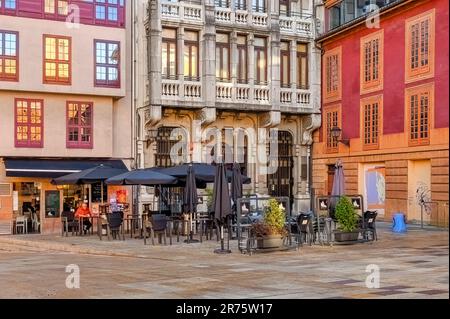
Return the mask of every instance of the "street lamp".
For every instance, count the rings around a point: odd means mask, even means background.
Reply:
[[[342,129],[340,127],[334,126],[331,130],[331,136],[337,140],[339,142],[347,146],[351,145],[350,144],[350,140],[348,139],[342,139],[341,137],[342,133]]]
[[[146,137],[147,148],[148,148],[150,144],[157,140],[158,136],[158,129],[150,129],[147,131],[148,133]]]

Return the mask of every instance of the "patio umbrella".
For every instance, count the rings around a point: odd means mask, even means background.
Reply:
[[[158,185],[172,185],[177,183],[177,178],[172,176],[161,173],[151,169],[136,169],[110,178],[105,181],[106,184],[117,185],[145,185],[149,186]]]
[[[159,185],[161,191],[161,185],[173,185],[177,183],[177,178],[164,174],[160,173],[153,169],[137,169],[112,177],[106,180],[105,183],[111,185],[135,185],[139,186],[143,185],[150,186],[155,186]],[[161,212],[161,194],[159,197],[159,209]],[[133,215],[137,216],[138,214],[134,208]],[[153,196],[153,208],[155,205],[155,196]]]
[[[238,212],[237,200],[242,197],[242,184],[243,186],[241,170],[239,163],[234,162],[236,163],[233,163],[232,171],[231,184],[231,193],[232,205],[233,219],[237,218],[237,210]],[[229,224],[229,230],[231,233],[231,228]],[[233,235],[232,239],[236,239]]]
[[[188,172],[189,167],[192,166],[195,171],[195,179],[197,187],[205,187],[207,183],[213,183],[215,179],[215,169],[216,165],[209,164],[203,163],[186,163],[181,165],[165,168],[153,168],[157,171],[161,173],[173,176],[178,178],[180,183],[185,182]],[[248,184],[252,181],[250,178],[244,175],[240,175],[244,184]],[[226,174],[228,181],[231,181],[232,176],[232,172],[227,169]]]
[[[335,168],[333,184],[332,189],[332,193],[331,195],[337,196],[341,196],[345,194],[344,188],[345,186],[345,182],[343,169],[342,164],[339,160],[336,164]]]
[[[231,195],[233,203],[233,209],[235,215],[237,212],[237,200],[242,197],[242,184],[243,186],[241,170],[239,163],[234,163],[233,166],[232,170],[231,187]]]
[[[334,213],[336,205],[340,197],[344,195],[345,193],[345,182],[343,169],[341,161],[339,160],[336,164],[335,166],[334,177],[331,195],[330,202],[330,217],[334,218]]]
[[[79,172],[74,173],[59,177],[52,180],[51,183],[55,185],[64,185],[87,184],[93,184],[99,182],[101,183],[101,202],[103,205],[103,185],[105,180],[109,178],[123,173],[128,171],[125,169],[121,169],[115,168],[105,165],[99,165],[92,168],[86,169]]]
[[[79,172],[74,173],[66,175],[54,179],[50,182],[55,185],[63,185],[86,184],[90,184],[104,181],[109,178],[126,172],[128,170],[115,168],[105,165],[100,165],[92,168],[86,169]]]
[[[190,231],[189,238],[184,242],[188,243],[197,242],[199,241],[193,239],[192,217],[197,211],[198,197],[197,193],[196,178],[196,172],[193,164],[186,167],[187,169],[186,184],[184,189],[183,204],[183,213],[189,214],[190,222]]]
[[[225,169],[223,163],[219,163],[216,167],[216,171],[213,192],[213,201],[215,218],[218,222],[220,226],[221,240],[221,248],[214,251],[217,253],[230,253],[229,249],[225,250],[224,245],[223,231],[224,223],[228,215],[232,214],[231,205],[231,201],[229,192],[228,183],[225,173]],[[229,241],[228,246],[229,248]]]

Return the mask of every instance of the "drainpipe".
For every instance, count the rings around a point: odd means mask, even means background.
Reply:
[[[131,137],[132,153],[133,163],[132,161],[131,169],[135,169],[138,168],[137,158],[138,142],[138,131],[139,129],[136,124],[137,115],[137,110],[136,106],[137,102],[136,85],[135,77],[136,73],[135,71],[136,69],[135,43],[136,25],[136,19],[135,15],[136,9],[136,1],[131,1],[131,33],[130,37],[131,45],[131,53],[130,55],[132,59],[131,68],[131,106],[132,110],[131,123],[131,128],[133,133]],[[139,209],[138,205],[139,201],[139,193],[138,195],[139,188],[135,186],[132,186],[132,191],[133,205],[132,214],[135,218],[139,213]]]
[[[313,186],[313,159],[314,145],[313,141],[309,147],[309,173],[308,171],[309,177],[309,183],[310,205],[310,211],[314,211],[314,200],[315,190]],[[316,26],[317,16],[317,8],[324,6],[324,2],[320,2],[313,5],[313,17],[315,26]],[[314,45],[316,49],[320,50],[322,58],[324,52],[322,46],[317,44],[314,40]],[[322,103],[323,93],[322,94],[322,87],[320,90],[320,103]],[[321,66],[320,82],[322,78],[322,73],[323,71]],[[315,27],[314,33],[317,34],[317,27]],[[311,133],[311,137],[312,136],[316,130]],[[321,23],[324,24],[324,21]],[[322,106],[319,107],[322,109]]]

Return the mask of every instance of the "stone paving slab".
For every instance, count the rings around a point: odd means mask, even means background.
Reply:
[[[278,252],[267,254],[243,255],[238,252],[235,241],[231,242],[232,255],[216,255],[212,251],[220,245],[215,240],[195,244],[175,243],[171,246],[144,245],[142,240],[128,238],[124,241],[100,241],[96,236],[72,237],[30,235],[20,236],[0,236],[0,298],[174,298],[178,299],[195,298],[366,298],[382,299],[411,298],[449,298],[448,231],[430,230],[415,230],[401,235],[390,232],[389,227],[379,227],[379,241],[349,246],[321,246],[317,245],[301,247],[298,251]],[[81,272],[81,288],[72,290],[65,288],[66,275],[65,267],[70,264],[79,265]],[[379,289],[370,289],[365,286],[366,268],[368,264],[377,264],[380,268],[381,280]]]

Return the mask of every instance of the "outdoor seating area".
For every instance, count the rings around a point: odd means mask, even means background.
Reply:
[[[61,212],[61,233],[63,237],[74,236],[96,236],[101,240],[141,240],[144,245],[170,245],[184,243],[201,243],[205,241],[216,241],[218,248],[213,252],[220,253],[230,253],[230,241],[236,240],[238,251],[245,254],[286,250],[296,250],[305,245],[327,245],[360,243],[377,240],[376,221],[378,211],[365,211],[362,195],[344,195],[343,174],[338,162],[333,187],[333,194],[328,196],[316,196],[313,210],[306,212],[292,212],[289,197],[274,197],[251,194],[243,195],[242,185],[251,181],[248,177],[241,174],[239,164],[234,163],[232,169],[228,169],[222,164],[187,163],[167,168],[155,168],[122,172],[100,168],[90,170],[89,177],[81,171],[77,176],[62,177],[54,182],[92,183],[100,182],[106,186],[113,185],[132,185],[153,187],[158,203],[146,203],[139,207],[127,207],[101,203],[98,214],[81,215],[73,210]],[[197,189],[204,189],[209,184],[213,184],[213,194],[207,209],[199,209],[201,201]],[[176,192],[179,200],[180,207],[164,202],[163,194]],[[16,230],[26,233],[28,227],[20,219]],[[351,234],[352,238],[344,237]]]

